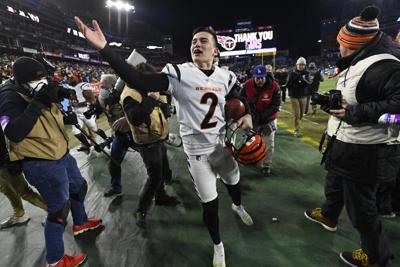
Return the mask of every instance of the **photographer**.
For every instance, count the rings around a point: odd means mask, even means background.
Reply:
[[[72,110],[76,114],[78,123],[81,128],[85,126],[90,130],[99,135],[103,140],[111,142],[111,139],[105,133],[102,129],[98,128],[96,121],[96,115],[101,113],[92,108],[96,101],[94,96],[93,91],[89,83],[83,82],[75,85],[75,90],[77,94],[77,99],[71,101]],[[73,126],[72,131],[75,137],[81,142],[82,146],[77,151],[83,151],[89,154],[91,145],[83,133],[77,127]],[[96,151],[100,150],[95,146]]]
[[[305,69],[306,65],[306,61],[304,57],[299,57],[296,63],[296,69],[290,73],[288,78],[287,87],[292,106],[292,108],[294,115],[294,124],[295,128],[294,137],[301,137],[301,129],[300,122],[302,118],[305,111],[305,106],[307,102],[307,98],[309,94],[308,88],[311,83],[308,71]]]
[[[309,105],[310,103],[310,99],[312,99],[312,95],[318,93],[320,82],[323,82],[324,80],[323,76],[320,71],[316,66],[315,62],[311,62],[310,64],[309,62],[309,67],[310,78],[312,82],[309,87],[309,90],[310,96],[308,96],[307,101],[305,113],[306,115],[308,112]],[[317,104],[312,101],[311,102],[312,111],[312,115],[315,115],[317,110]]]
[[[327,132],[330,138],[325,155],[325,167],[327,171],[325,192],[326,200],[322,207],[306,211],[305,216],[312,221],[320,224],[329,231],[336,231],[340,213],[345,206],[353,226],[359,232],[361,240],[361,248],[352,252],[340,252],[340,257],[348,266],[384,267],[388,265],[391,257],[388,241],[378,214],[376,199],[376,194],[379,184],[395,179],[399,171],[400,165],[400,145],[395,141],[399,136],[389,134],[389,127],[378,123],[379,117],[385,113],[400,113],[400,49],[391,38],[379,30],[379,23],[377,19],[379,12],[377,7],[371,6],[364,9],[359,17],[355,17],[341,29],[337,37],[342,58],[338,62],[338,67],[341,71],[338,77],[336,89],[342,92],[343,99],[342,108],[330,110],[331,115],[328,124]]]
[[[84,200],[87,190],[87,184],[79,170],[75,159],[69,154],[67,134],[64,129],[64,117],[59,109],[59,102],[65,97],[69,97],[70,92],[48,81],[46,77],[47,72],[44,66],[35,59],[27,57],[19,57],[13,65],[13,80],[5,84],[0,92],[0,109],[1,125],[9,144],[9,154],[11,162],[20,161],[27,181],[37,189],[48,207],[48,214],[44,230],[45,236],[47,266],[75,266],[85,261],[86,255],[82,254],[71,256],[64,254],[63,235],[69,212],[71,209],[73,221],[73,232],[75,236],[87,231],[99,227],[102,223],[101,219],[88,218],[84,205]],[[73,122],[73,118],[68,118]]]
[[[126,86],[121,95],[121,102],[130,127],[135,144],[135,148],[140,154],[147,170],[148,178],[141,193],[136,213],[135,214],[137,226],[146,227],[146,214],[151,205],[152,199],[155,198],[156,204],[171,205],[175,205],[180,202],[174,197],[167,195],[164,189],[164,180],[169,170],[168,158],[166,148],[164,142],[168,137],[169,128],[167,118],[169,111],[169,106],[167,103],[167,97],[157,92],[151,92],[146,95],[136,90]],[[155,73],[156,71],[152,65],[145,63],[141,63],[135,67],[139,72],[148,73]]]
[[[131,133],[128,123],[122,108],[119,102],[120,96],[120,92],[113,89],[117,80],[116,76],[111,74],[103,74],[101,77],[101,85],[100,94],[97,99],[95,107],[99,112],[104,112],[109,122],[110,128],[115,131],[111,149],[111,156],[117,163],[121,164],[127,152],[128,148],[132,146],[133,144]],[[121,173],[121,166],[112,161],[110,161],[108,166],[111,177],[111,188],[104,193],[104,197],[118,196],[122,196]]]

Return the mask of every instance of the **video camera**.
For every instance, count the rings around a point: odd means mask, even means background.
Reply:
[[[96,106],[90,106],[89,110],[88,110],[84,112],[83,111],[83,115],[84,115],[86,119],[89,119],[94,115],[101,113],[102,112],[99,112]]]
[[[337,90],[333,89],[323,94],[315,93],[311,95],[311,98],[312,104],[316,104],[321,105],[321,108],[325,110],[326,108],[327,110],[334,109],[342,109],[342,102],[343,100],[342,95],[340,90]]]
[[[113,88],[112,90],[111,88],[109,95],[104,100],[104,104],[107,106],[112,106],[119,103],[120,99],[121,92]]]

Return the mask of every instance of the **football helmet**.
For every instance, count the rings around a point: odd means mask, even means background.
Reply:
[[[246,165],[257,165],[262,163],[266,156],[266,144],[262,140],[261,136],[252,129],[248,130],[245,130],[237,126],[237,122],[231,122],[226,124],[226,133],[225,140],[226,146],[230,149],[231,153],[236,160],[241,164]]]

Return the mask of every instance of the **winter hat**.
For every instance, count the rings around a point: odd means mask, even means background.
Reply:
[[[267,71],[265,67],[266,66],[261,65],[256,66],[253,70],[253,77],[256,78],[262,78],[267,76]]]
[[[20,83],[26,83],[32,81],[37,80],[46,76],[47,76],[47,71],[43,65],[38,61],[32,58],[23,56],[24,57],[19,57],[14,63],[12,69],[13,75],[15,79],[16,80]]]
[[[372,41],[378,33],[379,29],[379,22],[377,18],[380,12],[379,8],[375,6],[368,6],[361,12],[360,16],[356,17],[349,21],[346,25],[342,27],[338,34],[337,39],[338,43],[342,46],[352,50],[357,50],[362,48],[366,44]]]
[[[299,57],[297,60],[296,65],[306,65],[306,59],[303,57]]]

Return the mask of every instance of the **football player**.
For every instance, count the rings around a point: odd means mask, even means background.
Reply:
[[[116,55],[109,47],[105,38],[97,22],[93,21],[93,30],[86,26],[79,18],[75,17],[76,24],[89,42],[98,50],[116,72],[129,86],[145,93],[149,90],[156,91],[168,91],[175,99],[178,121],[180,125],[180,134],[182,138],[184,151],[187,156],[189,170],[192,176],[196,190],[203,207],[203,220],[208,229],[214,244],[213,266],[225,267],[224,247],[220,237],[218,213],[218,196],[216,188],[217,175],[221,176],[233,201],[232,208],[246,225],[252,225],[253,221],[242,205],[239,181],[240,177],[238,164],[223,146],[226,125],[224,109],[225,101],[229,98],[240,97],[236,84],[236,77],[234,73],[220,68],[213,63],[218,53],[216,32],[210,27],[198,28],[194,30],[190,49],[193,62],[176,65],[168,63],[160,74],[141,73]],[[246,129],[252,127],[251,114],[246,114],[237,121],[238,126]]]

